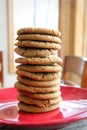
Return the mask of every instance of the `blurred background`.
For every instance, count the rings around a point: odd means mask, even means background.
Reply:
[[[3,72],[4,78],[4,87],[13,87],[16,79],[15,68],[15,63],[14,61],[17,56],[14,52],[14,45],[16,41],[16,33],[19,28],[26,27],[43,27],[56,29],[62,32],[62,50],[60,53],[61,58],[63,58],[67,55],[72,55],[81,56],[87,57],[87,9],[87,0],[21,0],[0,0],[0,51],[4,52],[3,53],[3,64],[4,74]]]

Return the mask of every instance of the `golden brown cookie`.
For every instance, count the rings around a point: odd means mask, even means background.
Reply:
[[[30,47],[35,48],[40,48],[49,49],[53,49],[56,50],[54,49],[60,50],[61,49],[61,45],[59,44],[54,43],[52,42],[53,43],[49,42],[43,41],[45,42],[37,41],[32,41],[28,40],[26,41],[19,41],[16,43],[15,44],[16,46],[23,47],[27,47],[32,48]]]
[[[34,80],[45,81],[53,80],[58,78],[59,77],[60,78],[62,74],[61,72],[51,72],[45,73],[37,72],[39,73],[35,72],[37,73],[33,72],[30,72],[21,70],[16,70],[16,74],[19,76],[23,76]]]
[[[61,66],[57,64],[53,65],[29,65],[31,64],[26,65],[20,64],[22,65],[17,65],[16,67],[17,69],[31,72],[45,72],[43,73],[50,72],[62,72],[62,67]]]
[[[37,93],[45,93],[54,92],[58,90],[60,90],[60,89],[59,85],[55,86],[47,87],[37,87],[36,85],[36,87],[28,85],[22,84],[24,83],[16,82],[15,82],[14,86],[17,90],[21,90],[26,92]]]
[[[38,34],[21,34],[20,36],[19,34],[16,40],[23,41],[29,40],[40,41],[45,42],[43,41],[48,42],[61,43],[61,39],[59,37],[50,35]]]
[[[57,30],[49,28],[35,28],[28,27],[24,28],[18,29],[17,33],[18,35],[23,34],[31,33],[32,34],[36,34],[34,33],[39,34],[46,34],[50,35],[59,36],[60,37],[61,36],[61,32]]]
[[[27,48],[20,47],[16,47],[14,50],[15,52],[21,56],[30,58],[31,57],[46,57],[50,55],[57,55],[58,52],[56,50],[48,49],[37,49],[33,48],[35,49],[29,48],[25,47]]]
[[[48,87],[58,85],[60,84],[60,78],[54,79],[56,80],[46,81],[39,81],[30,79],[22,76],[18,76],[17,79],[18,81],[26,85],[34,86],[41,87]]]
[[[18,90],[19,94],[22,95],[23,95],[30,98],[37,99],[42,99],[43,100],[48,99],[52,99],[57,98],[62,95],[61,94],[61,93],[59,89],[58,90],[54,92],[42,93],[33,93],[20,90]]]
[[[26,96],[22,95],[18,95],[17,99],[20,101],[30,105],[34,105],[44,108],[58,103],[62,100],[61,96],[57,97],[59,98],[50,99],[47,99],[43,100],[45,99],[41,100],[43,99],[38,99],[30,98]]]
[[[44,57],[46,58],[42,58],[36,57],[38,58],[18,58],[14,61],[17,63],[26,64],[30,64],[43,65],[47,65],[57,63],[60,65],[64,64],[63,63],[62,59],[60,57],[51,55],[52,56]]]
[[[54,110],[58,108],[59,107],[59,103],[53,105],[43,108],[39,107],[35,105],[29,105],[28,103],[28,105],[22,102],[20,102],[19,101],[18,106],[20,109],[21,110],[25,112],[36,113],[46,112]]]

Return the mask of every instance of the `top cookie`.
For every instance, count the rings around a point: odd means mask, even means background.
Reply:
[[[57,36],[61,37],[61,32],[57,30],[49,28],[33,28],[29,27],[31,28],[27,27],[26,28],[22,28],[17,31],[17,34],[19,34],[17,35],[30,33],[33,34],[31,33],[36,34],[34,33],[39,34],[46,34],[49,35],[47,34]]]

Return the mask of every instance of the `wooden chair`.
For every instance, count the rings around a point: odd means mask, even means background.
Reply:
[[[87,88],[87,59],[82,57],[74,56],[65,56],[64,59],[63,69],[62,76],[63,83],[67,85],[76,86],[80,86],[82,88]],[[77,78],[79,78],[79,82],[80,81],[78,84],[77,80],[78,82]],[[77,77],[75,77],[76,75]]]
[[[0,84],[3,88],[3,80],[4,82],[3,77],[3,53],[4,52],[0,51]]]

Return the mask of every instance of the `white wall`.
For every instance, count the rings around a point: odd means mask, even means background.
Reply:
[[[8,69],[8,34],[7,25],[8,27],[7,20],[7,0],[0,0],[0,50],[4,51],[3,52],[3,60],[4,68],[3,66],[4,70],[4,87],[13,87],[14,85],[14,83],[16,79],[16,75],[14,74],[9,74]]]

